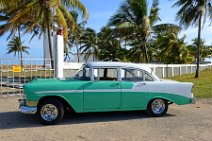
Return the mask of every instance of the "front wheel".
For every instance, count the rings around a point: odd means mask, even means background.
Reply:
[[[148,104],[147,109],[147,113],[151,116],[156,117],[160,117],[165,115],[168,109],[168,104],[165,100],[161,99],[155,99],[151,100]]]
[[[64,108],[61,102],[56,99],[47,99],[45,100],[39,104],[37,114],[39,119],[42,124],[49,125],[53,125],[57,123],[63,118],[64,114]]]

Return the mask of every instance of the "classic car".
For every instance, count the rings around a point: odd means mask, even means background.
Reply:
[[[23,86],[25,99],[19,99],[20,109],[21,112],[27,114],[37,114],[38,117],[41,123],[49,125],[58,123],[63,118],[65,110],[72,110],[77,113],[94,112],[126,111],[137,110],[146,110],[150,116],[159,117],[165,115],[168,109],[168,105],[173,103],[180,105],[195,103],[195,99],[192,92],[193,84],[188,82],[180,82],[168,80],[160,80],[152,71],[152,70],[145,65],[139,64],[115,62],[92,62],[83,65],[77,72],[75,76],[67,79],[60,79],[56,78],[52,79],[41,79],[33,80]]]

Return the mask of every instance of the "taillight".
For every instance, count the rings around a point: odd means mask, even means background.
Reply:
[[[191,90],[192,94],[193,93],[194,83]]]

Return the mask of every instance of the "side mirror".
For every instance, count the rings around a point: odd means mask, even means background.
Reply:
[[[79,74],[76,74],[74,78],[77,79],[79,79]]]

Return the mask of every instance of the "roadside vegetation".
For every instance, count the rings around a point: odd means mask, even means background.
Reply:
[[[184,82],[190,82],[194,83],[194,85],[193,92],[196,98],[208,98],[212,97],[212,69],[207,69],[205,70],[201,72],[200,71],[200,75],[199,79],[195,79],[193,74],[178,76],[171,78],[170,79],[179,81]]]

